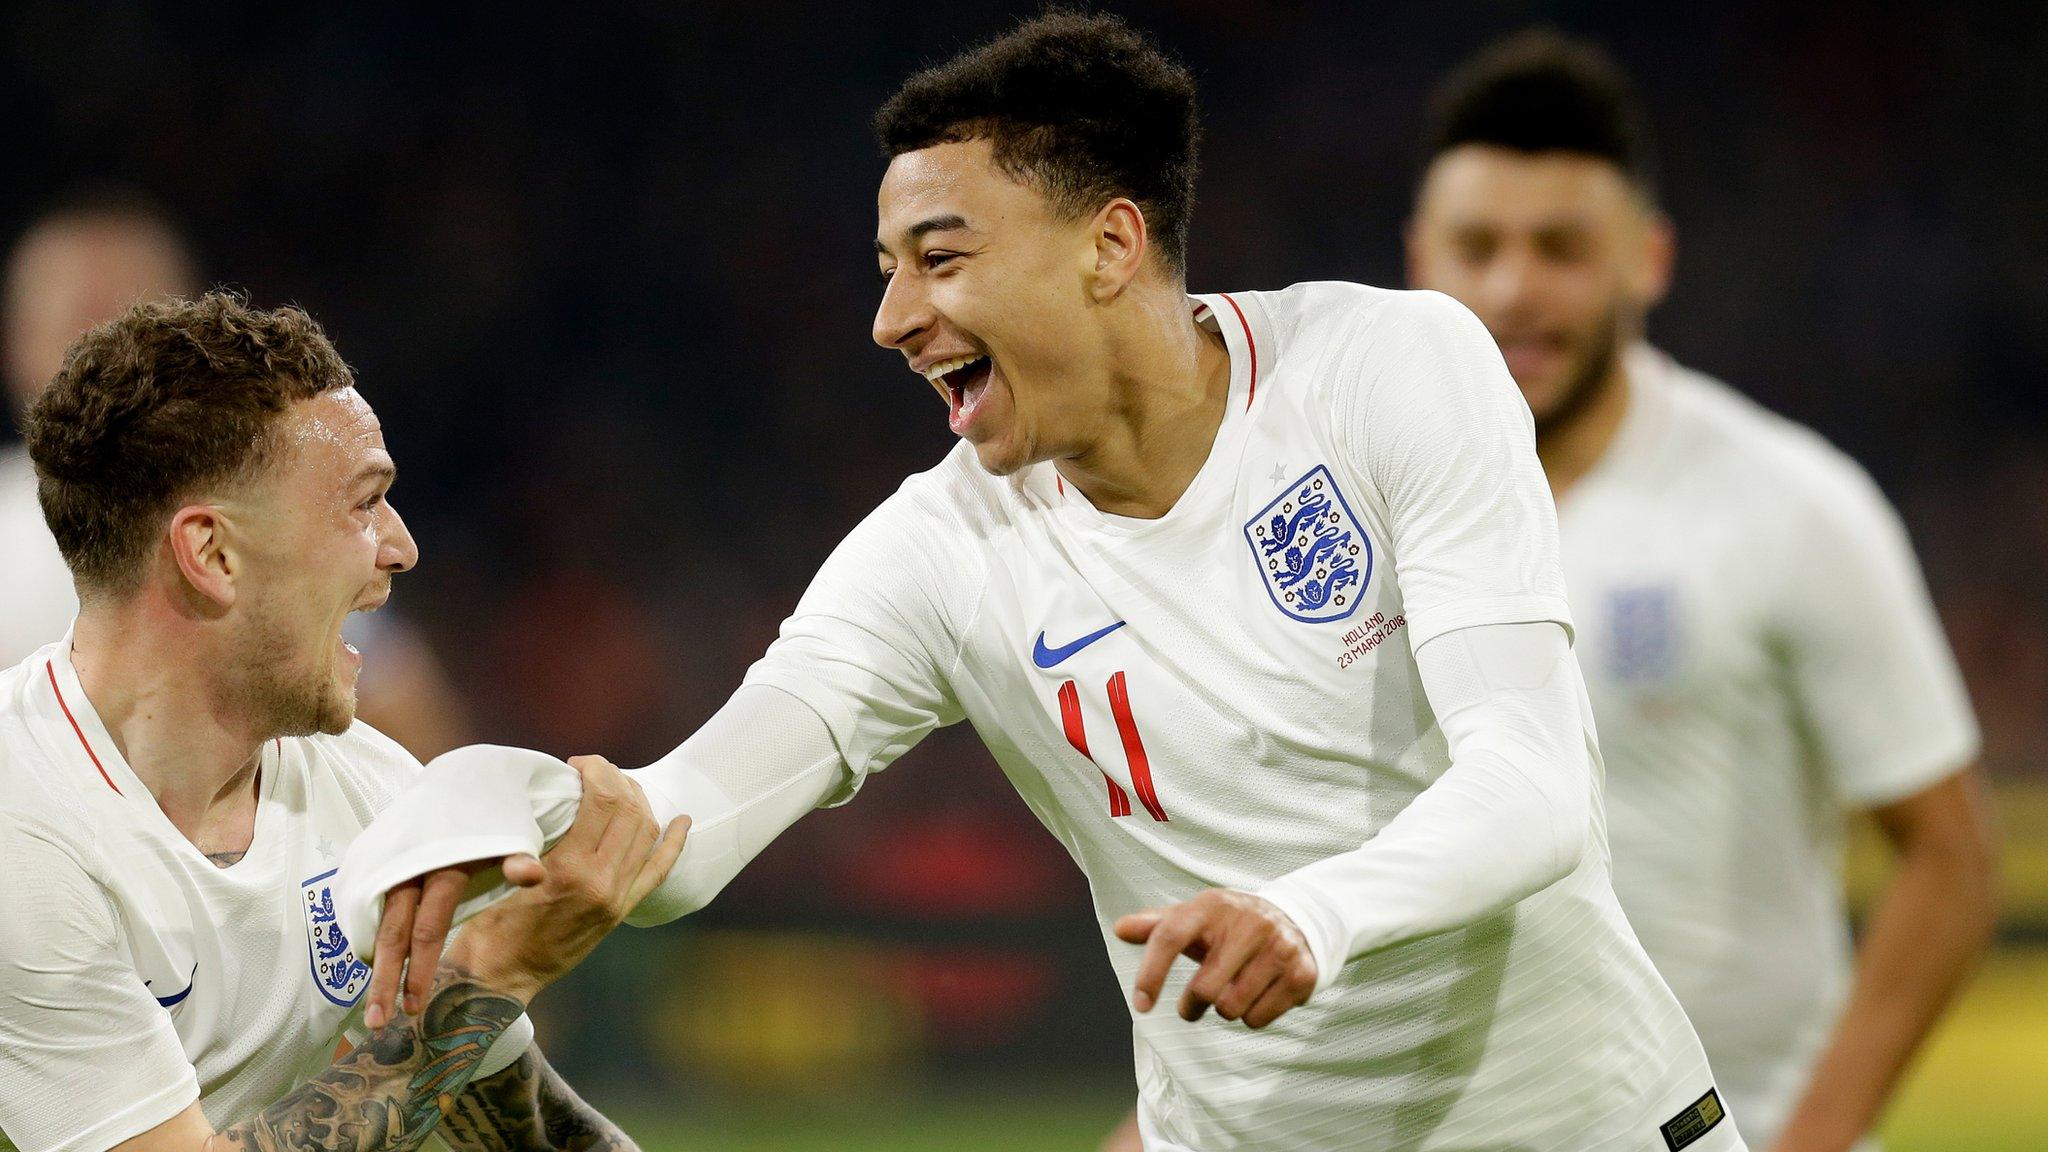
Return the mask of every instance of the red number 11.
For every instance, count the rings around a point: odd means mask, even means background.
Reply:
[[[1155,821],[1166,822],[1168,818],[1156,795],[1147,756],[1131,710],[1125,673],[1119,671],[1106,683],[1109,701],[1129,768],[1133,787],[1145,809]],[[1094,762],[1088,747],[1076,682],[1068,679],[1059,690],[1058,697],[1065,736],[1072,747]],[[1108,788],[1110,815],[1114,818],[1130,815],[1132,811],[1129,794],[1104,772]]]

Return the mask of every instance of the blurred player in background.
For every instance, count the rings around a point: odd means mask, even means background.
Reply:
[[[838,802],[936,727],[970,719],[1025,801],[1088,875],[1105,943],[1131,997],[1140,1117],[1151,1149],[1653,1149],[1738,1149],[1693,1030],[1629,930],[1609,885],[1590,712],[1572,655],[1551,510],[1526,409],[1482,324],[1448,297],[1339,284],[1189,296],[1184,263],[1199,133],[1192,78],[1115,18],[1054,14],[908,80],[876,122],[890,163],[880,189],[876,257],[885,284],[872,335],[942,396],[959,445],[934,470],[912,477],[841,544],[732,700],[675,754],[636,775],[658,804],[696,817],[691,853],[661,893],[675,915],[699,906],[772,837],[817,804]],[[481,803],[530,779],[528,753],[501,780],[436,771],[359,840],[342,874],[371,897],[404,878],[391,859],[486,832]]]
[[[22,413],[59,370],[65,349],[87,328],[117,316],[136,300],[197,295],[201,281],[191,249],[165,211],[133,189],[109,187],[78,193],[48,208],[25,232],[12,250],[0,295],[0,348],[4,348],[6,394],[15,414]],[[0,612],[0,667],[9,666],[64,633],[78,606],[71,579],[36,503],[34,477],[24,445],[0,449]],[[461,702],[425,641],[401,616],[385,613],[351,618],[348,639],[371,656],[363,670],[361,692],[363,716],[418,756],[429,757],[465,741],[467,727]]]
[[[335,919],[332,877],[343,850],[387,801],[420,773],[418,761],[353,716],[359,656],[340,639],[345,615],[379,606],[418,552],[387,495],[395,473],[377,421],[332,345],[302,311],[259,311],[218,293],[199,300],[141,304],[83,336],[28,418],[29,442],[50,527],[83,596],[72,630],[0,676],[0,1150],[27,1152],[406,1152],[432,1130],[460,1152],[632,1149],[632,1142],[575,1096],[532,1047],[522,1011],[534,993],[572,967],[667,870],[680,850],[680,827],[660,839],[637,789],[602,761],[584,762],[578,826],[544,862],[509,863],[531,887],[471,921],[406,1017],[350,1028],[369,973]]]
[[[1977,769],[1978,729],[1901,522],[1866,473],[1821,438],[1643,343],[1645,313],[1664,296],[1673,260],[1672,227],[1655,206],[1645,120],[1624,76],[1597,49],[1540,31],[1513,38],[1477,56],[1442,87],[1408,243],[1412,284],[1454,295],[1487,323],[1535,416],[1539,456],[1557,500],[1564,567],[1605,761],[1615,889],[1637,933],[1696,1025],[1741,1131],[1759,1151],[1841,1152],[1870,1133],[1909,1060],[1993,934],[1996,863]],[[1898,872],[1872,913],[1853,968],[1839,870],[1847,816],[1868,810],[1898,855]]]

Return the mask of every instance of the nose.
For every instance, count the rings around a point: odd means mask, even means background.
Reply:
[[[1489,264],[1480,280],[1480,293],[1488,309],[1495,315],[1512,314],[1532,303],[1536,297],[1541,273],[1539,262],[1532,254],[1517,246],[1500,253]]]
[[[877,344],[885,348],[903,350],[921,334],[930,331],[933,320],[928,297],[917,275],[899,272],[886,280],[883,294],[873,322],[872,337]]]
[[[419,554],[417,544],[404,521],[395,508],[386,500],[380,525],[381,535],[378,562],[380,569],[390,573],[404,572],[417,565]]]

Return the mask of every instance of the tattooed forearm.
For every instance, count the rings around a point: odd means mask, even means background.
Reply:
[[[439,1133],[454,1152],[639,1152],[637,1144],[577,1095],[546,1062],[537,1048],[530,1048],[517,1062],[488,1078],[474,1082],[449,1113]]]
[[[419,1019],[401,1017],[322,1073],[246,1122],[220,1132],[207,1147],[213,1152],[411,1152],[424,1140],[467,1087],[486,1051],[524,1009],[518,1001],[476,984],[460,969],[444,964]]]

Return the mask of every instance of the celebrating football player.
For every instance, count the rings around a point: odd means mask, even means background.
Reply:
[[[661,810],[689,811],[698,823],[684,862],[643,914],[688,912],[805,810],[840,801],[937,726],[972,721],[1022,797],[1088,875],[1109,955],[1131,992],[1140,1121],[1151,1149],[1740,1149],[1691,1026],[1626,924],[1609,882],[1597,747],[1572,644],[1553,516],[1527,410],[1485,326],[1449,297],[1339,283],[1189,295],[1184,278],[1200,132],[1190,75],[1117,19],[1053,13],[909,80],[877,117],[886,154],[874,254],[884,283],[872,335],[938,395],[960,444],[851,531],[728,704],[668,758],[636,774]],[[437,773],[364,835],[344,872],[370,902],[395,881],[385,849],[441,833],[468,840],[487,820],[448,830],[437,796],[489,792],[489,764],[469,781]],[[556,829],[522,813],[535,847]]]
[[[1563,561],[1606,763],[1616,891],[1633,927],[1694,1022],[1742,1131],[1753,1146],[1791,1152],[1846,1152],[1869,1131],[1908,1060],[1990,938],[1995,920],[1995,863],[1975,761],[1978,729],[1901,523],[1867,475],[1828,443],[1642,342],[1645,313],[1663,295],[1671,269],[1671,226],[1655,208],[1645,120],[1619,70],[1597,50],[1546,32],[1497,44],[1445,83],[1409,239],[1412,282],[1456,296],[1488,325],[1535,416],[1538,454],[1558,503]],[[1874,912],[1853,969],[1838,870],[1847,812],[1868,810],[1898,853],[1900,867]]]
[[[397,1019],[355,1012],[370,973],[338,919],[332,881],[342,853],[381,807],[420,772],[412,756],[353,717],[360,656],[340,638],[346,616],[381,605],[418,552],[388,496],[395,472],[376,418],[335,349],[303,311],[253,309],[227,295],[140,304],[80,338],[29,415],[28,440],[50,529],[77,584],[80,608],[71,632],[0,675],[0,1142],[0,1149],[39,1152],[407,1151],[433,1131],[456,1150],[633,1147],[628,1139],[569,1090],[530,1044],[525,1002],[576,963],[665,874],[681,850],[683,826],[657,827],[636,787],[603,761],[582,760],[576,823],[542,861],[515,858],[502,866],[521,891],[472,920]]]

